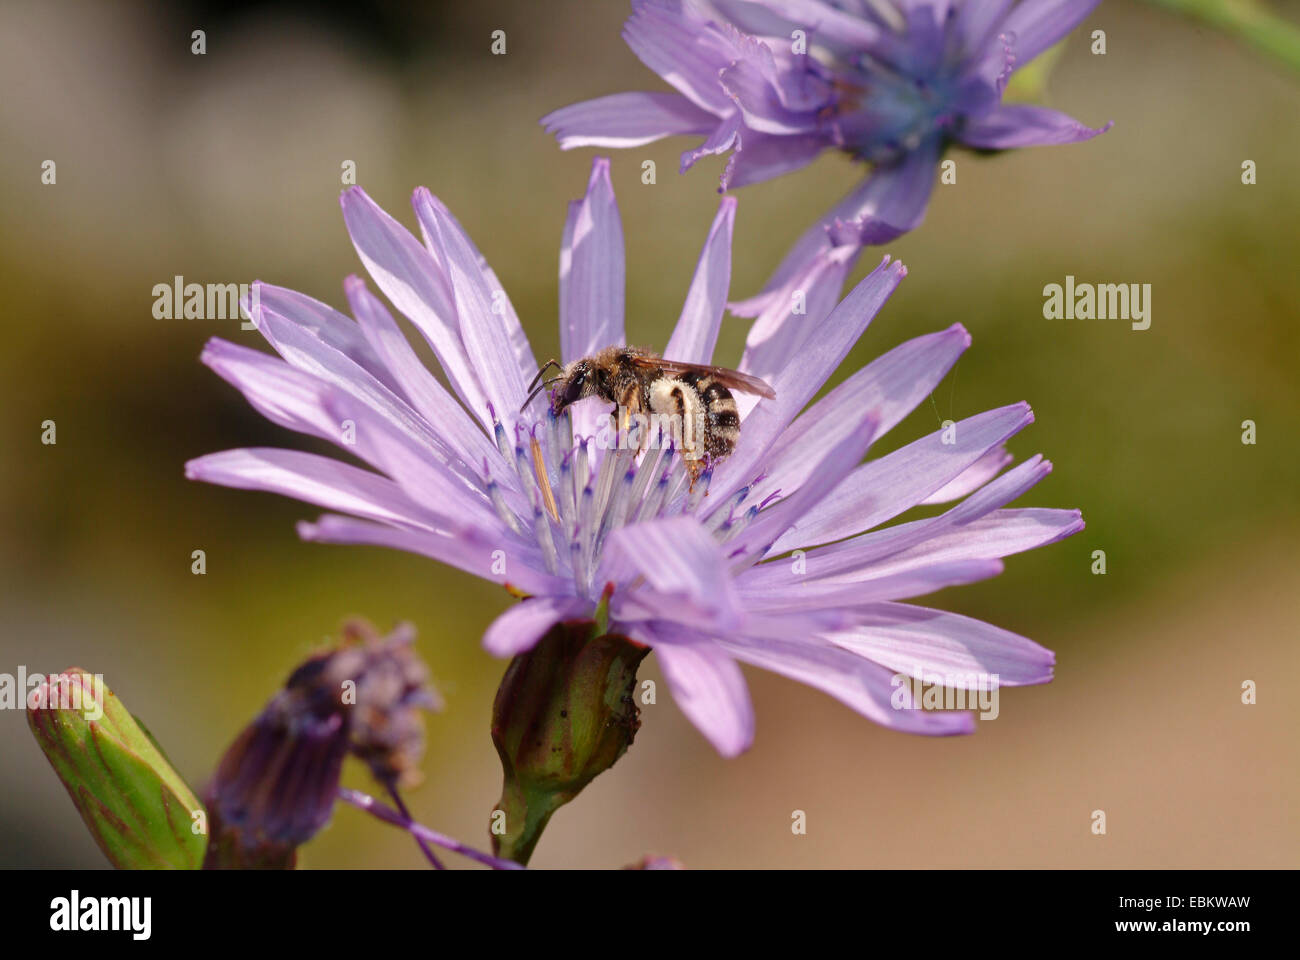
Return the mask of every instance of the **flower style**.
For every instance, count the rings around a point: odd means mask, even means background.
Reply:
[[[951,143],[988,151],[1084,141],[1110,128],[1089,129],[1066,115],[1042,106],[1001,102],[1009,76],[1062,38],[1092,11],[1099,0],[942,0],[635,0],[622,36],[635,54],[679,92],[627,92],[574,104],[551,113],[541,121],[565,149],[587,146],[630,148],[673,135],[701,135],[704,142],[681,155],[682,173],[704,156],[732,152],[721,178],[721,190],[762,181],[802,168],[827,149],[841,150],[872,165],[871,175],[800,237],[759,296],[732,306],[741,315],[754,316],[791,277],[836,243],[826,235],[836,223],[851,224],[862,244],[881,245],[917,227],[922,221],[942,152]]]
[[[523,598],[486,629],[486,650],[506,658],[528,651],[558,623],[600,617],[609,630],[653,650],[676,702],[721,754],[737,755],[753,740],[754,716],[739,662],[757,665],[819,688],[882,725],[921,734],[956,734],[974,729],[970,712],[919,710],[895,674],[970,686],[992,673],[1006,686],[1050,681],[1054,654],[1028,639],[973,619],[898,601],[999,574],[1004,556],[1056,541],[1083,528],[1078,510],[1003,508],[1048,474],[1051,465],[1037,456],[1011,469],[1003,443],[1033,420],[1023,402],[979,414],[864,464],[867,448],[927,396],[970,343],[961,324],[904,342],[809,405],[907,271],[888,257],[838,304],[834,303],[854,246],[831,248],[800,275],[808,312],[768,310],[754,325],[738,369],[767,379],[777,398],[737,397],[743,426],[736,451],[689,486],[683,459],[672,450],[596,443],[609,405],[589,397],[554,417],[543,400],[519,412],[539,363],[495,274],[445,206],[422,187],[412,198],[423,244],[355,187],[340,201],[352,241],[377,286],[426,338],[446,372],[449,390],[423,366],[390,312],[358,277],[344,285],[355,320],[299,293],[260,283],[251,316],[281,358],[214,338],[201,358],[274,423],[335,443],[375,467],[374,472],[314,454],[280,449],[236,449],[187,463],[188,477],[229,486],[277,492],[336,511],[298,528],[306,541],[387,546],[424,555],[499,584]],[[596,159],[585,196],[570,206],[560,253],[560,332],[564,362],[624,341],[624,246],[606,158]],[[735,201],[723,197],[664,356],[710,364],[727,298]],[[912,507],[961,499],[945,513],[874,529]]]

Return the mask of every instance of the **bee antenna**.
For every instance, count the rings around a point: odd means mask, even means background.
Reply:
[[[553,358],[547,361],[541,367],[534,378],[528,385],[527,389],[531,391],[537,386],[543,375],[549,368],[554,367],[560,369],[560,364]],[[529,400],[532,400],[531,394]],[[526,401],[525,406],[528,406]]]
[[[563,378],[558,376],[538,383],[535,378],[534,382],[536,385],[532,389],[527,398],[521,406],[520,411],[522,413],[542,390]]]

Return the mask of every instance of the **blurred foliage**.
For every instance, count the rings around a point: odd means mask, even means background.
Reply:
[[[1061,41],[1049,48],[1029,63],[1016,70],[1011,76],[1005,89],[1003,98],[1005,102],[1028,101],[1041,101],[1046,98],[1048,81],[1053,70],[1064,52],[1068,39]]]
[[[1260,0],[1147,0],[1155,5],[1199,20],[1235,36],[1261,52],[1273,57],[1293,70],[1300,72],[1300,27],[1274,12],[1270,5]]]

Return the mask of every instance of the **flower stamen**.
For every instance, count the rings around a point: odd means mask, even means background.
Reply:
[[[513,511],[509,507],[499,486],[491,475],[489,466],[485,458],[484,463],[484,473],[486,478],[484,482],[485,489],[496,512],[502,521],[515,533],[521,537],[525,536],[524,530]]]
[[[559,525],[561,520],[541,447],[535,435],[531,434],[530,441],[534,471],[543,502],[552,519]]]

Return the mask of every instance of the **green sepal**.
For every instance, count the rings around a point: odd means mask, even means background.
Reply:
[[[526,865],[552,813],[574,798],[591,780],[614,764],[630,746],[641,721],[634,697],[637,668],[649,649],[617,634],[596,634],[604,626],[590,620],[558,623],[530,650],[515,657],[507,669],[494,701],[492,734],[503,768],[503,791],[494,813],[492,840],[496,854]]]

